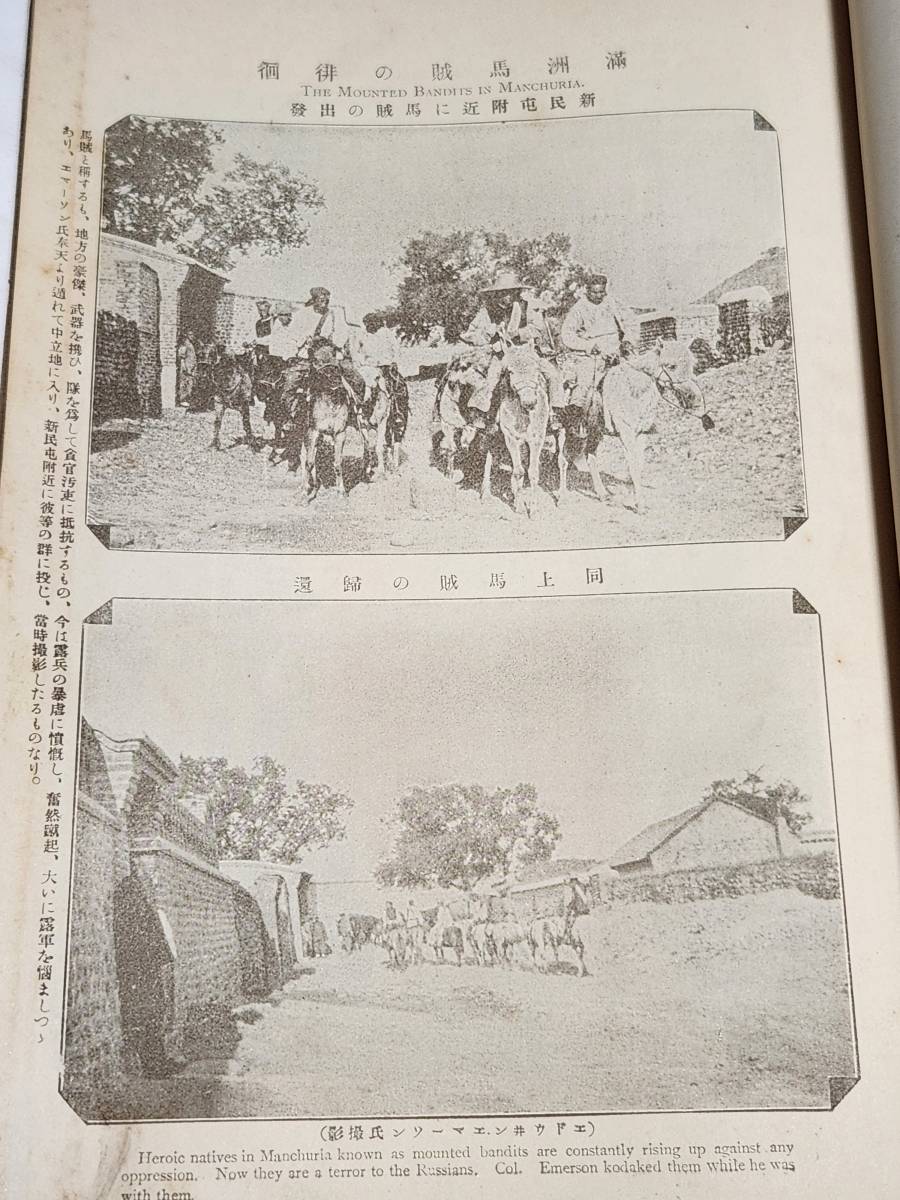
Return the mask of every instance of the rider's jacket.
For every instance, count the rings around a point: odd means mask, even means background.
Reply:
[[[524,324],[525,317],[523,305],[518,299],[513,305],[511,313],[505,321],[494,322],[485,305],[480,308],[461,337],[462,341],[474,346],[488,346],[500,334],[512,340]]]
[[[618,302],[607,294],[603,300],[597,305],[584,296],[578,299],[564,318],[561,329],[561,341],[567,349],[576,353],[588,354],[597,346],[604,354],[613,355],[618,353],[621,333],[625,330],[625,314]]]

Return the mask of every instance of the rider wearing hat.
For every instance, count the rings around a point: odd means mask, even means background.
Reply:
[[[484,380],[475,390],[469,401],[469,407],[485,413],[490,410],[492,397],[502,372],[506,347],[516,341],[525,323],[525,307],[522,300],[523,284],[509,271],[500,274],[494,284],[480,290],[481,304],[469,326],[461,336],[461,340],[474,347],[477,352],[471,356],[472,364],[485,371]]]
[[[538,367],[546,382],[552,407],[562,407],[565,403],[561,375],[552,356],[540,353],[546,331],[542,322],[534,323],[544,315],[539,299],[509,271],[501,274],[493,285],[481,290],[482,304],[462,338],[481,351],[479,358],[473,358],[474,365],[485,368],[484,384],[476,387],[468,406],[483,412],[489,411],[493,395],[504,366],[506,348],[513,344],[531,344],[536,351]]]

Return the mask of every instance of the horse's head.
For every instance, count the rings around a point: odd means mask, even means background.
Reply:
[[[509,387],[517,396],[521,405],[527,409],[534,408],[541,396],[546,396],[547,387],[537,356],[530,346],[513,346],[508,349],[506,357],[506,374]]]
[[[311,365],[315,367],[333,365],[337,363],[337,348],[329,339],[320,337],[313,340],[310,345],[309,358]]]

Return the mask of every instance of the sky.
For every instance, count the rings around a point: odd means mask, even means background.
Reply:
[[[560,232],[571,235],[575,256],[587,265],[610,273],[611,288],[624,303],[648,307],[694,300],[771,247],[785,245],[776,134],[754,131],[750,112],[711,111],[474,124],[467,127],[327,129],[294,125],[229,124],[216,126],[226,137],[216,154],[217,176],[237,152],[285,164],[319,185],[326,207],[312,214],[309,245],[271,258],[255,254],[237,263],[231,275],[233,290],[284,298],[305,297],[310,286],[327,285],[356,319],[367,309],[392,302],[397,280],[396,266],[404,241],[426,229],[489,228],[521,237]]]
[[[346,839],[310,856],[320,879],[366,879],[392,844],[389,818],[396,800],[409,785],[463,781],[493,786],[533,782],[543,808],[558,817],[564,833],[557,854],[604,859],[646,825],[696,804],[711,781],[757,770],[767,782],[788,778],[810,795],[815,826],[833,827],[833,806],[818,620],[792,613],[790,591],[760,591],[472,601],[333,603],[115,600],[113,625],[86,625],[82,715],[114,739],[148,735],[176,762],[180,754],[219,756],[249,766],[255,756],[268,753],[287,767],[289,776],[345,789],[355,802]]]

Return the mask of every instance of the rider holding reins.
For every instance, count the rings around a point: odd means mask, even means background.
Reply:
[[[469,358],[470,362],[484,373],[483,380],[475,389],[468,402],[468,407],[482,413],[490,412],[493,395],[504,368],[507,347],[525,343],[534,346],[542,331],[534,324],[524,293],[528,290],[511,272],[500,274],[493,285],[481,289],[482,304],[461,339],[475,348]],[[556,407],[563,403],[561,378],[555,365],[550,359],[536,356],[539,369],[547,383],[552,405]]]
[[[584,408],[588,407],[593,391],[599,387],[608,369],[620,363],[625,335],[625,314],[618,302],[609,294],[607,276],[596,273],[587,279],[584,295],[578,299],[566,315],[561,328],[561,339],[564,347],[571,352],[575,378],[575,388],[571,398],[572,403]]]

